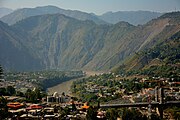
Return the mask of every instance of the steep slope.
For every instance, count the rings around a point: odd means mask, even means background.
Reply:
[[[1,9],[0,7],[0,18],[11,13],[12,12],[14,11],[11,9],[2,7]]]
[[[155,45],[159,42],[163,41],[171,36],[180,30],[180,26],[179,22],[180,16],[180,12],[176,12],[174,13],[170,13],[163,15],[163,16],[153,20],[144,25],[135,27],[132,31],[126,32],[122,34],[126,36],[124,38],[120,36],[115,35],[111,36],[111,34],[106,37],[106,39],[110,41],[110,43],[105,45],[110,46],[111,46],[108,50],[105,46],[103,51],[98,53],[90,63],[88,63],[87,68],[91,68],[95,67],[99,69],[110,69],[118,65],[122,64],[123,61],[126,60],[136,53],[141,50],[147,49]],[[116,29],[112,31],[112,34],[117,33],[118,35],[123,32],[117,31],[120,29]],[[97,57],[99,56],[103,56],[110,57],[107,59],[102,58],[104,57]],[[113,26],[113,28],[117,26],[119,24],[117,24]],[[111,53],[111,57],[106,55]],[[113,47],[111,45],[114,43]],[[101,65],[97,64],[100,63]],[[116,42],[113,41],[116,40]]]
[[[123,73],[130,74],[141,74],[145,75],[162,76],[170,77],[170,76],[174,78],[177,77],[178,80],[178,78],[180,70],[180,31],[179,31],[173,35],[169,38],[164,40],[165,41],[159,41],[159,43],[149,49],[144,50],[139,52],[136,54],[129,60],[125,62],[120,66],[118,68],[114,69],[114,72],[121,74],[125,74]]]
[[[122,73],[123,72],[128,72],[133,73],[134,71],[136,75],[137,73],[142,74],[149,74],[153,73],[154,76],[155,72],[157,76],[161,71],[161,74],[167,74],[163,72],[168,69],[171,73],[179,71],[180,59],[180,12],[175,12],[173,13],[169,13],[165,14],[158,18],[159,21],[166,20],[168,20],[168,23],[162,31],[162,32],[155,37],[146,45],[146,49],[142,49],[134,55],[129,59],[123,62],[118,68],[114,69],[114,71]],[[157,20],[154,20],[148,23],[149,24],[156,23]],[[173,71],[169,70],[171,69],[175,71]]]
[[[55,13],[63,14],[67,16],[75,18],[79,20],[91,20],[98,24],[105,24],[105,22],[94,15],[79,11],[67,10],[61,9],[57,7],[53,6],[42,6],[44,7],[28,8],[19,9],[8,15],[1,18],[0,20],[4,22],[9,24],[10,25],[14,24],[19,21],[28,17],[32,16],[48,14],[57,14]]]
[[[33,48],[40,58],[42,58],[43,63],[46,65],[46,68],[54,68],[65,69],[80,68],[82,67],[90,61],[94,56],[103,46],[103,37],[107,30],[108,30],[108,26],[107,25],[103,26],[99,26],[94,23],[95,22],[89,21],[81,21],[59,14],[55,14],[57,15],[46,15],[31,17],[22,21],[19,22],[13,26],[17,30],[21,29],[21,34],[24,30],[27,33],[22,33],[30,36],[28,37],[32,37],[30,41],[22,41],[22,43],[28,47],[29,47]]]
[[[42,63],[46,69],[62,69],[60,70],[69,69],[103,70],[109,70],[119,65],[124,61],[128,60],[132,56],[142,50],[148,49],[157,44],[162,42],[167,39],[180,30],[180,12],[173,13],[169,13],[151,21],[144,25],[138,26],[134,26],[126,22],[120,22],[114,25],[98,25],[91,21],[82,21],[69,17],[60,14],[46,15],[42,15],[30,17],[18,22],[11,27],[13,31],[25,39],[17,39],[30,53],[35,58],[40,59]]]
[[[120,11],[116,12],[108,12],[98,17],[101,19],[109,23],[114,24],[115,24],[121,21],[125,21],[130,23],[131,24],[136,25],[141,24],[141,25],[146,23],[151,20],[156,18],[162,15],[162,13],[153,12],[147,11]]]
[[[42,69],[42,65],[41,65],[39,60],[33,57],[32,56],[29,52],[27,48],[21,44],[22,43],[18,40],[25,40],[21,37],[10,28],[9,26],[2,22],[0,22],[0,64],[7,70],[12,70],[25,71]]]

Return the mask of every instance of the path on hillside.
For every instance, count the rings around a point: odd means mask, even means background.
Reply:
[[[81,78],[75,78],[77,79],[72,79],[68,81],[60,83],[61,84],[58,84],[55,86],[48,88],[47,91],[49,95],[53,94],[55,92],[59,92],[57,93],[62,94],[64,92],[66,94],[70,94],[70,88],[73,82],[74,81],[79,79],[83,79]],[[101,72],[90,71],[86,71],[85,70],[86,74],[85,78],[91,76],[92,76],[96,74],[97,75],[103,73]]]

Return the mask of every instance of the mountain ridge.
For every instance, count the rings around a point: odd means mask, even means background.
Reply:
[[[114,25],[105,24],[100,26],[92,21],[81,21],[61,14],[45,15],[34,16],[30,17],[18,22],[12,26],[8,26],[19,34],[25,38],[19,40],[21,44],[26,47],[32,56],[40,60],[42,65],[46,69],[53,69],[68,70],[72,69],[91,70],[105,70],[109,71],[118,65],[138,52],[142,50],[148,49],[155,45],[159,42],[163,41],[168,38],[175,33],[180,30],[179,20],[180,16],[180,13],[169,13],[166,16],[155,19],[143,25],[137,26],[132,25],[126,22],[120,22]],[[175,14],[176,18],[172,17]]]
[[[18,9],[12,12],[12,13],[2,17],[0,20],[11,25],[12,25],[19,21],[28,17],[39,15],[50,14],[57,14],[55,13],[63,14],[70,17],[75,18],[82,21],[87,20],[91,20],[95,22],[97,24],[115,24],[121,21],[125,21],[131,23],[129,24],[137,25],[142,24],[140,25],[147,23],[147,22],[160,16],[162,13],[146,11],[126,11],[108,12],[101,15],[96,15],[93,13],[89,13],[83,12],[76,10],[66,10],[55,6],[49,5],[47,6],[41,6],[33,8],[26,8]]]
[[[0,7],[0,18],[11,13],[12,11],[13,13],[13,10],[8,8],[2,7]]]
[[[97,17],[91,14],[75,10],[66,10],[59,8],[55,6],[52,6],[48,5],[50,6],[45,6],[33,8],[24,8],[16,10],[12,13],[1,18],[0,20],[4,22],[10,24],[8,25],[12,25],[19,21],[28,17],[39,15],[50,14],[55,14],[60,13],[58,14],[63,14],[70,17],[76,18],[76,19],[84,21],[85,20],[91,20],[98,24],[105,24],[107,23]]]
[[[147,75],[162,76],[168,75],[176,77],[178,77],[179,72],[180,58],[180,35],[180,30],[174,34],[170,37],[164,40],[165,41],[160,41],[159,43],[152,47],[152,48],[141,51],[137,53],[133,56],[127,61],[126,61],[117,68],[112,71],[114,72],[122,75],[125,74],[130,74],[128,75],[134,74]]]
[[[26,71],[32,70],[36,70],[43,69],[43,68],[40,61],[31,55],[31,54],[28,50],[19,40],[23,38],[15,33],[12,28],[11,28],[6,24],[0,21],[0,52],[1,50],[0,59],[0,64],[3,65],[3,66],[5,70],[17,71],[28,70]]]
[[[121,11],[113,12],[109,11],[111,12],[107,12],[99,16],[99,18],[109,23],[114,24],[120,21],[125,21],[131,23],[129,24],[138,25],[140,24],[141,25],[146,23],[151,20],[156,18],[162,15],[163,14],[158,12],[144,11]]]

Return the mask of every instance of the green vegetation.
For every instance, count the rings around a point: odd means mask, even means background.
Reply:
[[[2,79],[3,75],[3,69],[1,65],[0,66],[0,79]]]
[[[4,73],[4,77],[5,81],[1,81],[5,86],[0,88],[0,95],[7,96],[16,96],[25,97],[26,99],[26,101],[35,103],[39,102],[42,98],[46,96],[46,94],[45,92],[47,88],[65,81],[76,78],[81,77],[84,75],[82,71],[57,71],[53,70],[55,71],[46,71],[28,72],[6,72]]]
[[[97,116],[96,118],[97,114],[97,108],[91,106],[88,108],[87,115],[86,116],[87,120],[97,120]]]
[[[24,100],[28,102],[37,103],[41,101],[43,97],[47,96],[45,95],[47,94],[43,91],[37,88],[34,88],[34,90],[29,89],[24,93],[19,91],[15,91],[17,90],[13,87],[11,86],[9,86],[5,88],[4,87],[0,88],[0,96],[17,96],[26,98]]]
[[[111,108],[112,109],[108,109],[106,113],[106,118],[109,120],[114,120],[118,118],[122,118],[122,120],[160,120],[160,119],[156,114],[152,114],[151,117],[151,119],[150,119],[145,115],[144,115],[138,111],[139,110],[133,108],[131,109],[125,108],[121,108],[117,109]]]
[[[123,95],[127,95],[140,92],[141,89],[144,88],[152,87],[157,85],[157,83],[152,84],[144,83],[140,82],[141,79],[137,78],[126,79],[124,78],[120,79],[116,79],[116,76],[112,74],[101,74],[103,75],[94,76],[88,77],[90,78],[85,78],[78,80],[74,81],[71,87],[71,89],[72,93],[78,96],[80,100],[81,100],[84,102],[96,103],[96,105],[98,101],[101,102],[108,102],[112,100],[114,100],[118,98],[123,102],[124,101],[122,98]]]
[[[180,40],[179,42],[180,36],[180,32],[178,32],[172,36],[168,39],[158,44],[154,47],[152,48],[138,53],[130,60],[115,70],[113,71],[117,73],[117,74],[124,75],[134,75],[134,74],[152,76],[171,78],[173,78],[179,81],[179,76],[180,70],[179,66],[180,62]]]
[[[17,80],[30,82],[35,85],[36,88],[37,86],[42,89],[46,90],[49,87],[51,87],[65,81],[76,78],[81,77],[84,75],[82,71],[59,71],[54,70],[50,71],[45,71],[29,72],[11,72],[5,73],[5,77],[6,81],[15,81]]]
[[[37,103],[41,102],[42,98],[47,96],[46,93],[41,91],[40,89],[36,89],[32,90],[28,89],[25,94],[26,100],[27,102],[36,103]]]
[[[5,119],[8,115],[8,112],[7,101],[4,97],[0,96],[0,118],[1,120]]]
[[[165,110],[166,113],[171,115],[171,117],[172,115],[175,120],[179,120],[180,118],[180,108],[178,107],[170,107]]]

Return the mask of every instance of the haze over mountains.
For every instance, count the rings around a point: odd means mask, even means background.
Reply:
[[[12,11],[13,13],[13,10],[8,8],[0,8],[0,18],[11,13]]]
[[[126,11],[112,12],[108,12],[104,14],[99,16],[91,13],[87,13],[75,10],[67,10],[63,9],[53,6],[42,6],[44,7],[29,8],[25,8],[16,10],[10,14],[7,15],[2,17],[0,20],[10,25],[14,24],[19,21],[28,17],[33,16],[47,14],[57,14],[55,13],[63,14],[70,17],[80,20],[91,20],[98,24],[107,24],[105,23],[115,24],[121,21],[124,21],[129,22],[129,23],[134,25],[143,24],[151,20],[152,19],[159,17],[163,13],[144,11]]]
[[[120,21],[125,21],[131,24],[135,25],[142,24],[140,25],[147,23],[149,21],[162,15],[162,13],[155,12],[145,11],[121,11],[117,12],[108,12],[98,17],[101,19],[109,23],[114,24],[118,23]]]
[[[10,25],[14,24],[19,21],[28,17],[39,15],[50,14],[57,14],[55,13],[63,14],[70,17],[75,18],[79,20],[91,20],[98,24],[104,24],[105,22],[97,17],[97,16],[83,12],[75,10],[74,11],[72,10],[66,10],[53,6],[44,6],[44,7],[28,8],[19,9],[10,14],[5,16],[0,19],[2,21],[9,24]]]
[[[23,42],[24,38],[20,35],[19,35],[10,27],[6,24],[0,21],[0,64],[3,65],[6,69],[11,70],[19,71],[24,70],[28,71],[29,70],[37,70],[42,68],[40,61],[36,59],[33,55],[31,55],[27,48],[20,42],[22,40]]]
[[[9,26],[1,21],[0,24],[0,46],[0,62],[6,69],[11,70],[17,70],[21,71],[26,70],[52,69],[69,70],[73,69],[94,70],[108,70],[113,68],[121,64],[125,60],[129,58],[139,51],[150,48],[170,37],[179,31],[180,31],[180,12],[170,13],[166,14],[143,25],[135,26],[126,22],[119,22],[115,24],[108,24],[94,15],[85,13],[78,11],[67,11],[70,13],[64,13],[65,15],[54,12],[56,14],[37,14],[34,12],[27,12],[30,10],[22,9],[21,10],[26,12],[20,12],[15,11],[8,15],[3,17],[2,20],[6,18],[6,22],[13,25]],[[78,17],[78,15],[83,15],[87,17]],[[17,17],[16,19],[10,19],[13,16]],[[18,13],[21,13],[19,18],[17,16]],[[36,10],[40,8],[35,8],[31,11]],[[89,18],[86,16],[95,16]],[[49,9],[46,11],[51,12]],[[7,20],[8,16],[10,21]],[[80,19],[76,19],[76,16]],[[54,6],[52,10],[54,11]]]

